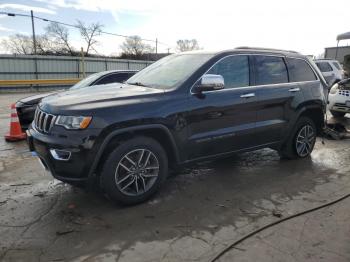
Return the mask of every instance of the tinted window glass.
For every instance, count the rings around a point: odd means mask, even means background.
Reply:
[[[280,57],[266,56],[255,56],[255,60],[256,76],[257,85],[276,84],[280,83],[284,83],[288,82],[288,76],[286,66],[283,60],[284,59]]]
[[[307,81],[317,80],[317,79],[313,71],[309,65],[303,60],[299,59],[287,58],[288,64],[289,74],[290,78],[290,82],[294,82]]]
[[[103,77],[95,83],[95,85],[102,84],[117,83],[121,83],[128,79],[129,78],[129,74],[127,73],[115,73],[113,74],[108,75],[104,77]]]
[[[136,74],[136,72],[131,72],[133,73],[128,73],[128,78],[129,78]]]
[[[84,88],[91,85],[92,83],[98,79],[103,75],[106,73],[104,72],[101,72],[97,73],[90,75],[87,77],[83,79],[74,85],[70,88],[72,90],[82,88]]]
[[[332,71],[332,67],[330,66],[328,62],[316,62],[317,65],[321,72],[328,72]]]
[[[240,55],[236,56],[231,56],[227,57],[220,61],[211,68],[208,72],[208,74],[215,74],[223,76],[225,83],[225,88],[231,88],[249,86],[249,65],[248,56],[243,56]]]
[[[336,62],[333,62],[333,64],[338,70],[342,70],[341,69],[340,65]]]

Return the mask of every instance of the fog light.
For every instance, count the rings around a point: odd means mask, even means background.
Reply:
[[[50,149],[50,152],[52,156],[55,160],[66,161],[68,161],[70,159],[71,153],[70,151],[60,150],[54,149]]]

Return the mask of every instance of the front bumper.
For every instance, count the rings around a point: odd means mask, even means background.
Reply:
[[[45,168],[49,170],[56,179],[69,183],[82,182],[89,180],[89,172],[94,159],[94,151],[93,147],[95,135],[90,136],[82,133],[80,139],[72,137],[70,138],[62,134],[58,135],[54,135],[44,134],[31,127],[27,131],[27,140],[30,151],[35,152],[35,154],[40,160]],[[52,153],[52,149],[61,150],[64,152],[69,152],[69,159],[59,159]]]
[[[32,121],[33,121],[35,112],[37,105],[38,104],[26,104],[19,101],[19,102],[16,103],[16,109],[21,127],[23,131],[27,130]]]
[[[328,109],[334,111],[342,112],[346,113],[350,113],[350,90],[340,90],[335,94],[329,94],[328,99],[329,103],[328,104]]]

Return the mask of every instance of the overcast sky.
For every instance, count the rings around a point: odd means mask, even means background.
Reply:
[[[306,54],[318,55],[323,52],[325,47],[336,45],[336,35],[350,30],[349,16],[350,0],[317,1],[313,0],[247,0],[241,1],[227,0],[204,1],[178,0],[45,0],[0,0],[0,10],[28,14],[30,10],[34,10],[35,15],[68,23],[75,23],[77,18],[87,23],[99,22],[105,25],[103,30],[126,35],[139,35],[144,38],[153,39],[157,38],[168,45],[159,45],[159,51],[165,51],[168,47],[173,48],[176,44],[176,40],[196,38],[203,49],[217,50],[233,48],[239,46],[256,46],[296,50]],[[0,38],[4,38],[11,34],[18,33],[31,34],[31,26],[29,18],[0,16]],[[99,37],[101,43],[97,49],[99,53],[108,55],[121,52],[119,46],[124,39],[107,35]],[[76,48],[82,47],[77,30],[70,29],[72,42]],[[36,21],[36,30],[39,35],[47,23],[42,21]],[[341,45],[349,44],[345,41]]]

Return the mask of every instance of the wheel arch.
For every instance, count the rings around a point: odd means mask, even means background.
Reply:
[[[323,108],[317,105],[310,105],[303,107],[299,112],[298,116],[295,121],[295,123],[302,117],[307,117],[314,121],[317,129],[317,133],[320,134],[321,134],[322,131],[325,124],[325,122]]]
[[[169,162],[170,166],[175,166],[180,163],[179,153],[177,148],[176,143],[169,129],[165,126],[161,124],[151,124],[145,125],[136,126],[120,129],[113,131],[106,136],[98,150],[89,172],[89,177],[93,176],[100,171],[103,165],[104,161],[103,161],[110,152],[114,148],[124,140],[127,140],[138,135],[142,136],[146,136],[154,139],[163,147],[167,154],[168,158],[176,160]]]

